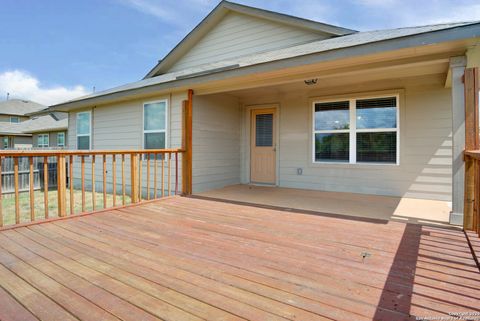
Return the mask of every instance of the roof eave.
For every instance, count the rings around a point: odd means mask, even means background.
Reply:
[[[210,81],[226,79],[236,76],[242,76],[254,73],[266,72],[277,69],[286,68],[317,63],[321,62],[356,57],[354,56],[368,55],[383,52],[423,46],[439,43],[455,41],[480,37],[480,23],[476,23],[469,25],[448,29],[429,32],[408,36],[336,49],[310,54],[292,57],[238,68],[195,77],[176,80],[111,93],[101,96],[92,97],[54,105],[49,108],[51,110],[66,111],[101,104],[106,104],[118,100],[127,100],[129,96],[146,96],[153,93],[168,89],[173,90],[179,90],[183,88],[190,88],[196,84]]]

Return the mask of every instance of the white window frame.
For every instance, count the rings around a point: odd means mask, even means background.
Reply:
[[[48,133],[44,133],[42,134],[38,134],[37,137],[37,147],[46,148],[44,147],[49,147],[49,135]],[[42,141],[45,141],[43,140],[46,136],[46,145],[45,143],[41,144],[39,143],[40,141],[40,137],[42,137]]]
[[[16,116],[10,116],[10,123],[20,123],[20,117]],[[12,121],[12,119],[17,119],[17,121],[15,122]]]
[[[92,112],[90,111],[84,111],[76,113],[76,121],[75,126],[76,124],[75,131],[75,144],[77,150],[78,148],[78,137],[84,137],[88,136],[89,138],[89,150],[92,150]],[[89,133],[87,134],[78,134],[78,120],[80,115],[82,115],[83,114],[89,114]]]
[[[159,100],[144,102],[142,108],[142,145],[143,149],[146,149],[145,144],[145,134],[152,133],[165,133],[165,149],[168,148],[169,140],[168,134],[169,124],[169,108],[168,99],[163,99]],[[161,130],[145,130],[145,105],[153,104],[158,103],[163,103],[161,102],[165,103],[165,129]]]
[[[360,95],[327,99],[320,99],[312,101],[312,160],[313,164],[324,164],[341,165],[352,164],[350,165],[396,166],[400,165],[400,93],[384,93],[386,94],[370,95]],[[389,97],[396,97],[396,128],[382,128],[356,129],[356,101],[360,100],[382,98],[386,98]],[[356,158],[357,154],[356,141],[357,137],[357,133],[373,133],[376,132],[396,132],[396,163],[368,162],[357,162]],[[335,161],[317,161],[315,158],[315,133],[349,133],[349,162]],[[341,101],[349,101],[349,130],[315,130],[315,104],[321,103],[338,102]]]
[[[65,147],[66,143],[65,145],[65,141],[66,137],[65,132],[58,132],[57,135],[57,146],[60,147]],[[59,142],[59,138],[62,134],[63,138],[63,144],[60,145]]]

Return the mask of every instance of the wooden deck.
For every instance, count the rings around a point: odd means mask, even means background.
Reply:
[[[480,311],[480,275],[463,233],[457,230],[360,218],[323,216],[238,205],[191,198],[174,197],[132,207],[4,231],[0,232],[0,320],[159,320],[356,320],[414,320],[416,316],[436,316],[454,312]]]

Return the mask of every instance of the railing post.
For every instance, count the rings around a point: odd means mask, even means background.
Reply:
[[[66,216],[66,168],[65,155],[61,154],[58,156],[57,167],[57,175],[58,209],[58,217],[62,217]]]
[[[479,81],[478,68],[467,68],[464,75],[465,105],[465,150],[475,150],[479,148],[479,95],[478,91],[480,90]],[[474,209],[476,195],[475,194],[475,162],[473,158],[468,156],[464,156],[465,164],[464,201],[464,218],[463,225],[465,230],[474,230],[478,224]]]
[[[131,164],[131,203],[137,203],[138,201],[138,193],[137,189],[138,185],[138,154],[134,153],[130,154],[131,158],[130,162]]]
[[[184,104],[183,131],[182,144],[182,148],[184,151],[182,155],[182,192],[184,195],[188,195],[192,194],[192,122],[193,90],[190,89],[188,92],[188,100]]]

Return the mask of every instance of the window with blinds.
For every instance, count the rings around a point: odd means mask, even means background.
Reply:
[[[273,114],[257,114],[255,119],[256,123],[255,136],[256,147],[269,147],[273,146]]]
[[[314,129],[313,134],[314,162],[336,162],[359,163],[398,164],[399,147],[398,140],[399,135],[398,124],[398,95],[364,99],[352,99],[329,102],[316,102],[313,107],[314,115]]]

